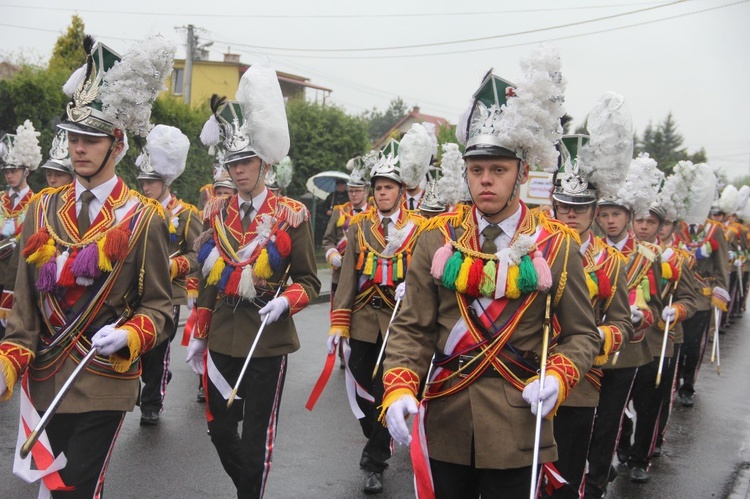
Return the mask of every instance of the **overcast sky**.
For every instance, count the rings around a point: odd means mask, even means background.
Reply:
[[[226,50],[240,54],[244,63],[267,60],[277,69],[308,77],[312,82],[333,89],[331,100],[355,115],[373,107],[384,109],[398,95],[410,106],[419,105],[424,113],[439,115],[455,123],[487,69],[494,66],[496,74],[514,82],[519,76],[518,58],[536,43],[544,40],[559,46],[567,85],[566,106],[578,126],[601,93],[612,90],[623,94],[629,104],[637,133],[641,133],[648,123],[662,121],[671,110],[690,153],[705,146],[711,163],[722,167],[730,178],[750,174],[750,14],[750,0],[627,1],[623,0],[542,0],[475,2],[435,0],[381,0],[377,2],[289,0],[258,2],[172,0],[113,2],[74,0],[0,0],[0,54],[23,55],[33,60],[47,61],[58,35],[66,29],[75,11],[83,18],[87,31],[123,54],[134,40],[159,32],[179,43],[178,57],[184,57],[185,31],[175,28],[193,23],[202,42],[212,41],[210,59],[219,61]]]

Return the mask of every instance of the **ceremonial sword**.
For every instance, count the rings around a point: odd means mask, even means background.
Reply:
[[[540,399],[537,404],[537,409],[535,431],[535,438],[533,456],[532,473],[530,493],[530,499],[536,499],[537,495],[537,488],[539,460],[539,456],[541,441],[542,407],[543,401]],[[540,372],[539,393],[543,390],[545,381],[549,342],[550,322],[551,294],[548,294],[546,300],[546,308],[543,329],[543,339]]]
[[[670,324],[671,316],[668,314],[666,322],[662,341],[660,357],[656,379],[655,383],[655,387],[658,388],[660,384],[663,368],[664,361],[668,339],[668,333]],[[673,298],[673,294],[670,294],[668,308],[672,307]]]
[[[395,301],[394,307],[389,323],[388,327],[384,336],[381,348],[374,367],[372,375],[373,380],[376,376],[377,372],[384,354],[384,353],[389,336],[392,322],[394,320],[402,300],[401,297]]]

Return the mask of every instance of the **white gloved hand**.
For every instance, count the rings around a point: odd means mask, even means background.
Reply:
[[[642,321],[644,317],[643,312],[636,306],[631,304],[630,308],[631,318],[631,323],[636,324]]]
[[[668,306],[663,309],[662,314],[662,320],[665,322],[669,321],[670,323],[675,321],[677,313],[677,308]]]
[[[412,439],[410,430],[406,423],[405,415],[418,413],[417,400],[411,395],[403,395],[390,405],[386,413],[386,423],[391,436],[397,442],[402,445],[409,445]]]
[[[287,311],[289,307],[289,300],[285,297],[279,297],[272,300],[262,308],[259,311],[260,316],[262,321],[268,316],[267,324],[271,324],[279,319],[283,313]]]
[[[559,391],[559,384],[557,378],[548,374],[545,378],[544,388],[540,392],[540,383],[538,378],[527,385],[522,392],[522,396],[525,401],[530,404],[532,413],[536,416],[538,407],[538,402],[542,400],[542,417],[546,417],[549,413],[556,405]]]
[[[207,347],[207,341],[202,339],[192,339],[189,344],[186,359],[187,362],[195,374],[202,376],[204,372],[204,363],[203,359],[204,353]]]
[[[598,327],[597,328],[601,340],[604,341],[605,337],[605,333],[604,330]]]
[[[340,268],[342,263],[342,258],[340,252],[335,252],[337,253],[332,254],[330,258],[330,262],[331,266],[338,268]]]
[[[0,374],[0,397],[7,391],[7,387],[6,382],[4,376]]]
[[[712,293],[714,297],[725,303],[728,303],[730,299],[730,296],[728,292],[724,289],[718,286],[717,286],[713,288],[713,292]]]
[[[97,353],[99,356],[106,357],[111,355],[118,351],[127,345],[127,331],[123,329],[116,329],[114,325],[106,325],[99,330],[92,338],[92,347],[97,349]]]
[[[401,300],[404,298],[406,291],[406,284],[407,283],[403,282],[396,287],[395,294],[395,299],[397,300]]]
[[[8,327],[7,326],[7,319],[3,318],[1,319],[0,320],[0,325],[1,323],[4,328]]]
[[[327,338],[327,354],[333,354],[336,350],[340,342],[341,334],[333,333],[335,334],[330,334]]]
[[[728,252],[728,258],[730,261],[735,259],[736,258],[736,254],[734,251],[730,250]]]
[[[188,297],[187,302],[187,306],[189,310],[192,310],[194,307],[197,299],[194,297]]]

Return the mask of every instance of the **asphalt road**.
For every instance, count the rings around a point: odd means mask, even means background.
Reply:
[[[289,369],[283,396],[274,461],[266,491],[267,498],[360,498],[365,474],[357,468],[364,439],[358,424],[350,412],[344,391],[344,372],[336,368],[328,386],[312,414],[303,407],[324,362],[326,333],[328,325],[328,304],[311,305],[296,318],[303,348],[289,357]],[[746,367],[750,356],[750,339],[746,318],[722,338],[722,376],[706,361],[700,374],[695,408],[689,409],[677,407],[671,420],[663,457],[654,460],[651,482],[642,486],[631,483],[625,477],[617,479],[610,488],[609,498],[701,498],[726,497],[733,488],[738,471],[750,460],[750,421],[748,417],[750,382]],[[169,386],[165,407],[159,427],[140,428],[138,409],[127,415],[107,474],[106,491],[108,498],[169,498],[236,497],[232,483],[224,473],[206,432],[204,406],[195,402],[197,379],[184,362],[185,348],[173,341],[173,378]],[[9,403],[0,404],[0,498],[36,498],[37,486],[25,484],[11,473],[18,418],[18,398],[15,394]],[[395,498],[413,497],[412,475],[407,448],[397,447],[385,477],[385,492],[382,497]]]

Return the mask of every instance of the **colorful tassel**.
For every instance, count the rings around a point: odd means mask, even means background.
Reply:
[[[215,262],[209,273],[207,277],[207,285],[214,285],[218,283],[222,275],[222,273],[226,264],[222,258],[218,258]]]
[[[131,234],[129,230],[119,226],[117,226],[107,232],[105,237],[106,241],[104,244],[104,252],[111,261],[121,261],[125,259],[128,253],[129,239]]]
[[[23,256],[27,259],[34,253],[45,245],[46,245],[49,239],[49,234],[45,226],[31,236],[30,236],[22,252]]]
[[[204,261],[202,267],[202,275],[207,277],[212,270],[215,264],[220,258],[220,254],[218,249],[213,246]]]
[[[498,253],[498,259],[496,277],[495,293],[494,295],[495,299],[499,299],[505,297],[508,277],[508,271],[510,263],[508,256],[508,252],[507,248]]]
[[[90,244],[80,250],[72,265],[71,270],[73,274],[77,278],[81,277],[90,279],[98,277],[100,275],[100,271],[98,267],[98,248],[96,244]]]
[[[358,256],[356,267],[357,270],[363,270],[365,253],[364,252],[360,252]],[[364,273],[367,274],[366,270]]]
[[[56,258],[56,275],[55,279],[59,285],[60,278],[62,271],[65,266],[70,255],[67,249],[60,254]]]
[[[495,290],[495,280],[497,268],[494,260],[490,260],[484,264],[482,278],[479,289],[482,296],[488,297],[492,296]]]
[[[393,259],[387,259],[383,265],[385,276],[384,282],[385,282],[387,286],[392,287],[394,286],[394,281],[392,276],[393,272],[392,273],[393,267]]]
[[[599,291],[599,287],[590,273],[585,273],[586,282],[589,293],[590,300],[592,300],[598,296]]]
[[[404,268],[403,258],[403,254],[399,253],[397,258],[396,271],[396,276],[398,280],[403,280],[405,275]]]
[[[450,243],[446,243],[434,253],[431,267],[431,275],[436,279],[441,279],[447,262],[452,257],[452,247]]]
[[[647,310],[648,306],[644,298],[643,288],[644,287],[640,285],[635,287],[635,294],[634,305],[638,308],[642,310]]]
[[[609,299],[613,293],[611,281],[605,270],[601,268],[596,271],[596,275],[598,286],[598,295],[599,299]]]
[[[209,229],[200,233],[195,239],[193,243],[193,251],[199,253],[204,244],[208,241],[213,239],[213,229]]]
[[[87,287],[92,285],[94,283],[94,279],[92,278],[85,277],[81,276],[75,278],[75,281],[76,285]]]
[[[45,244],[41,246],[29,256],[25,259],[27,263],[36,265],[37,268],[41,268],[45,264],[54,258],[57,250],[53,239],[49,238]]]
[[[368,253],[366,257],[366,264],[365,262],[363,273],[367,276],[372,276],[373,272],[373,266],[374,262],[372,256],[374,256],[370,253]],[[365,253],[361,253],[362,256]]]
[[[37,289],[41,292],[46,293],[50,293],[54,291],[56,286],[56,280],[57,268],[56,259],[52,259],[42,266],[36,282]]]
[[[480,258],[476,258],[472,263],[469,271],[466,290],[467,294],[474,297],[478,297],[481,295],[480,288],[484,274],[484,261]]]
[[[378,263],[378,259],[374,253],[370,253],[370,258],[372,259],[372,263],[370,279],[373,280],[375,279],[379,272]]]
[[[283,263],[283,259],[280,254],[273,240],[266,245],[266,249],[268,253],[268,258],[271,269],[275,272],[279,270]]]
[[[449,290],[456,290],[456,281],[459,275],[463,260],[463,255],[457,250],[446,263],[442,277],[442,284]]]
[[[512,265],[508,267],[506,289],[505,295],[510,299],[518,299],[521,295],[521,291],[518,285],[520,270],[518,265]]]
[[[74,286],[76,282],[75,276],[73,275],[72,270],[73,264],[77,258],[78,252],[77,250],[73,250],[69,257],[66,257],[64,262],[60,271],[60,275],[57,280],[59,287],[69,288]],[[68,253],[67,251],[63,253]]]
[[[233,268],[233,270],[225,286],[224,290],[224,294],[230,296],[234,297],[238,296],[238,292],[242,273],[242,268],[238,266]]]
[[[345,216],[342,214],[338,219],[336,223],[337,228],[338,227],[342,227],[344,224],[345,220]]]
[[[472,257],[466,256],[463,261],[461,267],[460,265],[459,273],[456,280],[456,290],[460,293],[466,293],[467,291],[469,272],[474,260]]]
[[[551,288],[553,283],[550,268],[548,263],[540,250],[535,250],[532,261],[537,275],[538,287],[538,291],[545,292]]]
[[[671,267],[669,263],[669,262],[664,261],[666,262],[662,262],[661,267],[662,278],[667,280],[671,280],[673,276]]]
[[[266,280],[270,278],[273,274],[273,272],[269,262],[268,252],[266,248],[263,248],[260,253],[255,263],[254,270],[255,274],[258,279]]]
[[[396,256],[395,258],[390,260],[390,265],[391,269],[389,272],[392,276],[393,281],[397,281],[399,280],[398,271],[398,259]]]
[[[246,265],[242,271],[238,288],[238,295],[247,300],[252,300],[256,297],[256,292],[252,265]]]
[[[655,276],[653,270],[653,268],[650,268],[647,274],[647,277],[649,285],[649,292],[650,296],[654,296],[657,295],[658,291],[656,285],[656,281]],[[646,301],[650,301],[650,297],[649,299]]]
[[[538,282],[536,271],[529,255],[524,255],[519,265],[519,272],[518,285],[519,289],[522,294],[527,294],[537,290]]]
[[[213,249],[215,248],[215,241],[212,239],[210,239],[201,246],[197,256],[197,260],[200,265],[203,265]]]
[[[225,294],[226,286],[230,278],[234,271],[233,267],[227,264],[222,271],[221,276],[217,284],[218,291]]]
[[[98,252],[98,265],[100,270],[104,272],[110,272],[114,269],[111,261],[104,250],[106,242],[106,237],[105,237],[98,240],[96,244]]]
[[[276,239],[275,243],[279,253],[284,259],[289,256],[291,252],[292,244],[291,239],[289,235],[286,231],[282,230],[278,230],[276,233]]]
[[[651,297],[650,294],[649,290],[650,286],[649,285],[648,278],[646,275],[641,281],[640,285],[641,289],[642,289],[644,302],[646,303],[650,302]]]
[[[719,246],[717,241],[713,238],[710,238],[709,241],[710,247],[712,251],[714,251],[718,250]]]

